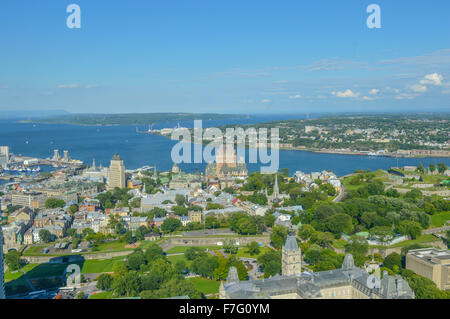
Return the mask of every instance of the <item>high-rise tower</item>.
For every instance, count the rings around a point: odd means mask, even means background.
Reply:
[[[123,161],[121,157],[116,153],[111,160],[108,179],[108,189],[114,189],[115,187],[124,188],[126,187],[125,180],[125,169]]]

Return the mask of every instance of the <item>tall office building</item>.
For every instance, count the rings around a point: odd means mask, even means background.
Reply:
[[[9,162],[10,159],[9,148],[8,146],[0,146],[0,167],[6,167]]]
[[[61,157],[60,156],[59,151],[60,150],[56,149],[55,148],[54,153],[52,160],[55,161],[60,161]]]
[[[121,157],[116,153],[111,160],[108,178],[108,189],[114,189],[115,187],[124,188],[126,187],[125,180],[125,169],[123,161]]]
[[[0,227],[0,299],[5,299],[4,280],[4,268],[3,249],[3,239],[1,225]]]
[[[63,152],[64,156],[63,154],[63,160],[64,162],[68,162],[70,161],[69,152],[68,150],[64,150]]]

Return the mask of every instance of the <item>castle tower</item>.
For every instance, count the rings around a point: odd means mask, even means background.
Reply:
[[[285,244],[282,249],[282,275],[284,276],[301,275],[301,251],[298,246],[297,241],[295,236],[288,235]]]
[[[239,279],[238,275],[237,268],[233,266],[234,267],[230,267],[229,272],[227,278],[227,284],[232,284],[239,283],[240,280]]]
[[[108,189],[110,190],[116,188],[114,187],[124,188],[126,187],[125,178],[125,169],[123,161],[121,157],[116,153],[113,157],[111,161],[109,172],[108,181]]]
[[[2,230],[0,225],[0,299],[5,299],[4,280],[4,269],[3,250],[3,243]]]

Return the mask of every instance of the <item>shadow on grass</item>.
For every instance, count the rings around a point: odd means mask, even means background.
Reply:
[[[71,273],[66,273],[68,265],[77,264],[82,270],[85,260],[82,255],[71,255],[69,256],[64,256],[51,258],[49,262],[38,265],[26,272],[26,276],[22,274],[21,276],[6,283],[5,284],[5,290],[7,298],[18,298],[27,294],[33,292],[31,285],[34,287],[34,291],[59,289],[61,287],[65,287],[67,282],[67,277]]]

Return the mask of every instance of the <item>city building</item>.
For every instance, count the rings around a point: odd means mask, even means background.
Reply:
[[[4,168],[9,164],[10,158],[9,147],[7,146],[0,146],[0,167]]]
[[[236,154],[234,148],[228,145],[223,145],[216,150],[216,155],[215,162],[208,164],[205,170],[205,176],[208,181],[208,184],[217,183],[222,188],[231,187],[235,182],[237,178],[243,179],[248,176],[248,172],[244,159],[237,161]]]
[[[196,223],[202,223],[203,218],[203,214],[202,211],[191,211],[187,213],[190,218],[191,222]]]
[[[34,208],[42,209],[45,208],[45,202],[47,198],[47,197],[44,193],[38,192],[14,192],[16,193],[12,193],[11,200],[12,205],[14,206],[18,206]]]
[[[110,165],[107,188],[110,190],[114,189],[115,187],[124,188],[126,187],[125,178],[125,168],[124,163],[121,157],[116,153],[111,160]]]
[[[219,290],[220,299],[414,299],[414,294],[406,281],[401,276],[390,276],[386,271],[378,285],[372,285],[370,277],[366,270],[355,266],[352,254],[347,254],[340,269],[310,273],[306,272],[301,273],[301,252],[293,235],[286,240],[282,255],[282,275],[276,275],[267,279],[261,279],[245,281],[239,281],[236,267],[231,267],[226,282],[221,283]]]
[[[434,248],[423,248],[425,249],[410,250],[406,257],[406,269],[412,270],[414,272],[419,275],[427,278],[435,282],[438,288],[442,290],[446,290],[450,289],[450,250],[445,250]]]

